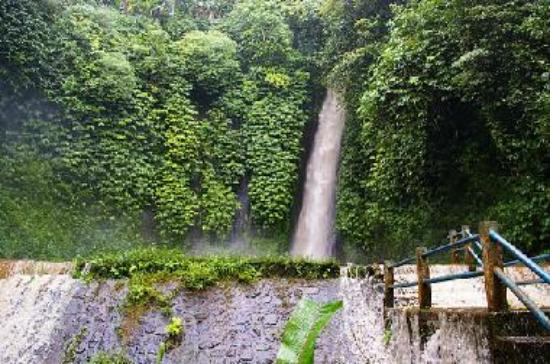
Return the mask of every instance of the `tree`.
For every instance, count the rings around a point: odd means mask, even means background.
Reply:
[[[541,37],[546,30],[534,27],[550,9],[543,2],[457,1],[445,2],[427,0],[413,2],[396,10],[388,40],[384,43],[378,60],[369,70],[370,77],[361,100],[358,118],[360,127],[357,138],[361,146],[356,161],[344,166],[344,174],[349,180],[341,192],[340,227],[347,237],[368,242],[366,246],[374,250],[380,241],[394,242],[395,249],[410,236],[416,236],[421,241],[436,241],[446,227],[468,222],[473,223],[489,216],[508,225],[508,235],[527,249],[540,250],[539,242],[547,240],[550,223],[544,211],[549,203],[545,180],[548,173],[543,155],[548,155],[548,144],[542,133],[544,101],[548,92],[544,85],[547,59]],[[354,174],[353,170],[364,170],[362,174]],[[364,231],[358,237],[355,231]]]
[[[224,34],[218,31],[200,32],[202,31],[191,31],[184,36],[181,40],[173,44],[174,52],[177,56],[176,64],[184,78],[190,81],[193,86],[193,92],[195,100],[202,105],[208,106],[224,93],[231,86],[240,82],[240,67],[237,57],[236,44],[228,37]]]
[[[228,34],[237,42],[240,59],[246,70],[252,65],[276,66],[286,63],[293,54],[292,45],[292,33],[284,18],[281,10],[276,1],[246,0],[239,2],[220,25],[220,29]]]

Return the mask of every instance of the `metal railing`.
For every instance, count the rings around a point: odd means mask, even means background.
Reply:
[[[508,307],[506,296],[506,289],[511,290],[544,328],[550,332],[550,320],[545,313],[520,287],[531,284],[550,284],[550,274],[543,269],[536,261],[550,261],[550,254],[544,254],[534,257],[529,257],[516,247],[498,234],[496,222],[481,222],[478,234],[472,234],[468,226],[464,225],[458,234],[454,229],[449,232],[449,243],[440,246],[429,250],[423,247],[417,247],[415,256],[404,259],[394,263],[389,261],[384,263],[384,305],[386,309],[394,306],[394,289],[399,288],[418,287],[418,301],[421,309],[428,309],[432,306],[431,284],[462,279],[467,279],[484,276],[488,310],[492,312],[506,311]],[[468,271],[431,278],[428,258],[451,250],[453,263],[460,263],[460,253],[463,252],[463,261],[468,267]],[[521,263],[540,278],[519,282],[515,282],[505,274],[504,268]],[[394,269],[412,263],[416,264],[417,281],[395,283]],[[513,256],[514,260],[503,262],[503,250]]]

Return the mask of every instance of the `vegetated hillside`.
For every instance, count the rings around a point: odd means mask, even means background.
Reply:
[[[242,180],[246,177],[250,202],[250,218],[253,228],[264,236],[286,235],[297,180],[303,128],[312,115],[314,86],[306,53],[296,47],[299,42],[289,24],[291,16],[275,1],[241,1],[234,8],[232,2],[177,2],[172,9],[167,2],[132,1],[114,5],[88,1],[7,1],[0,4],[1,30],[3,151],[1,172],[0,255],[64,256],[118,244],[123,248],[148,235],[164,242],[183,242],[190,234],[218,240],[228,237],[239,205],[237,194]]]
[[[344,149],[338,204],[338,225],[345,241],[358,244],[377,256],[408,254],[416,244],[434,245],[442,241],[446,230],[466,223],[477,229],[477,222],[486,219],[498,220],[507,238],[533,253],[549,248],[550,230],[549,150],[550,114],[550,62],[548,50],[550,6],[549,1],[454,1],[424,0],[391,7],[391,15],[387,13],[387,1],[332,2],[330,54],[341,54],[332,71],[332,79],[343,82],[350,115]]]
[[[0,257],[66,258],[99,250],[122,249],[153,242],[180,245],[191,240],[223,241],[231,235],[237,211],[249,208],[249,227],[254,235],[276,241],[287,240],[291,232],[291,212],[296,194],[306,125],[315,118],[323,84],[338,88],[345,97],[348,118],[341,165],[337,220],[344,243],[365,250],[372,258],[405,251],[417,243],[437,243],[449,227],[490,218],[503,223],[504,234],[532,253],[546,249],[550,233],[550,195],[548,191],[549,73],[548,47],[550,4],[546,1],[413,1],[275,0],[147,1],[5,0],[0,5]],[[241,206],[237,195],[247,189],[250,206]]]

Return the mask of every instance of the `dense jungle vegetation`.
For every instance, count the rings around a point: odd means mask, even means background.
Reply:
[[[204,0],[2,0],[0,8],[0,257],[65,259],[94,252],[160,244],[189,248],[208,242],[222,242],[242,232],[276,251],[285,251],[299,203],[301,169],[326,86],[339,90],[348,111],[337,200],[337,227],[345,246],[362,251],[372,258],[401,254],[419,243],[442,241],[448,228],[489,218],[500,222],[507,237],[532,254],[547,249],[550,236],[549,144],[550,128],[550,0]],[[238,215],[247,216],[244,228],[234,223]]]

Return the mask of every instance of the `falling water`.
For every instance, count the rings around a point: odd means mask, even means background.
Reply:
[[[384,343],[384,332],[385,326],[383,312],[383,285],[372,277],[361,278],[354,275],[352,267],[341,268],[340,289],[343,302],[341,325],[341,333],[346,337],[343,353],[342,362],[353,363],[386,363],[386,347]]]
[[[237,195],[240,204],[240,208],[237,211],[232,231],[230,242],[230,247],[233,252],[240,252],[245,253],[250,248],[245,236],[248,227],[249,207],[248,184],[248,179],[245,175],[241,180]]]
[[[64,325],[63,319],[68,302],[78,283],[68,275],[24,275],[18,274],[4,279],[0,279],[0,363],[24,364],[29,363],[51,363],[48,359],[59,351],[58,341]]]
[[[337,174],[341,140],[345,122],[345,111],[334,91],[329,89],[325,98],[319,118],[319,124],[315,137],[312,151],[308,162],[306,178],[304,189],[303,202],[295,232],[292,251],[293,255],[310,257],[320,259],[332,256],[335,238],[333,229],[335,197]]]

